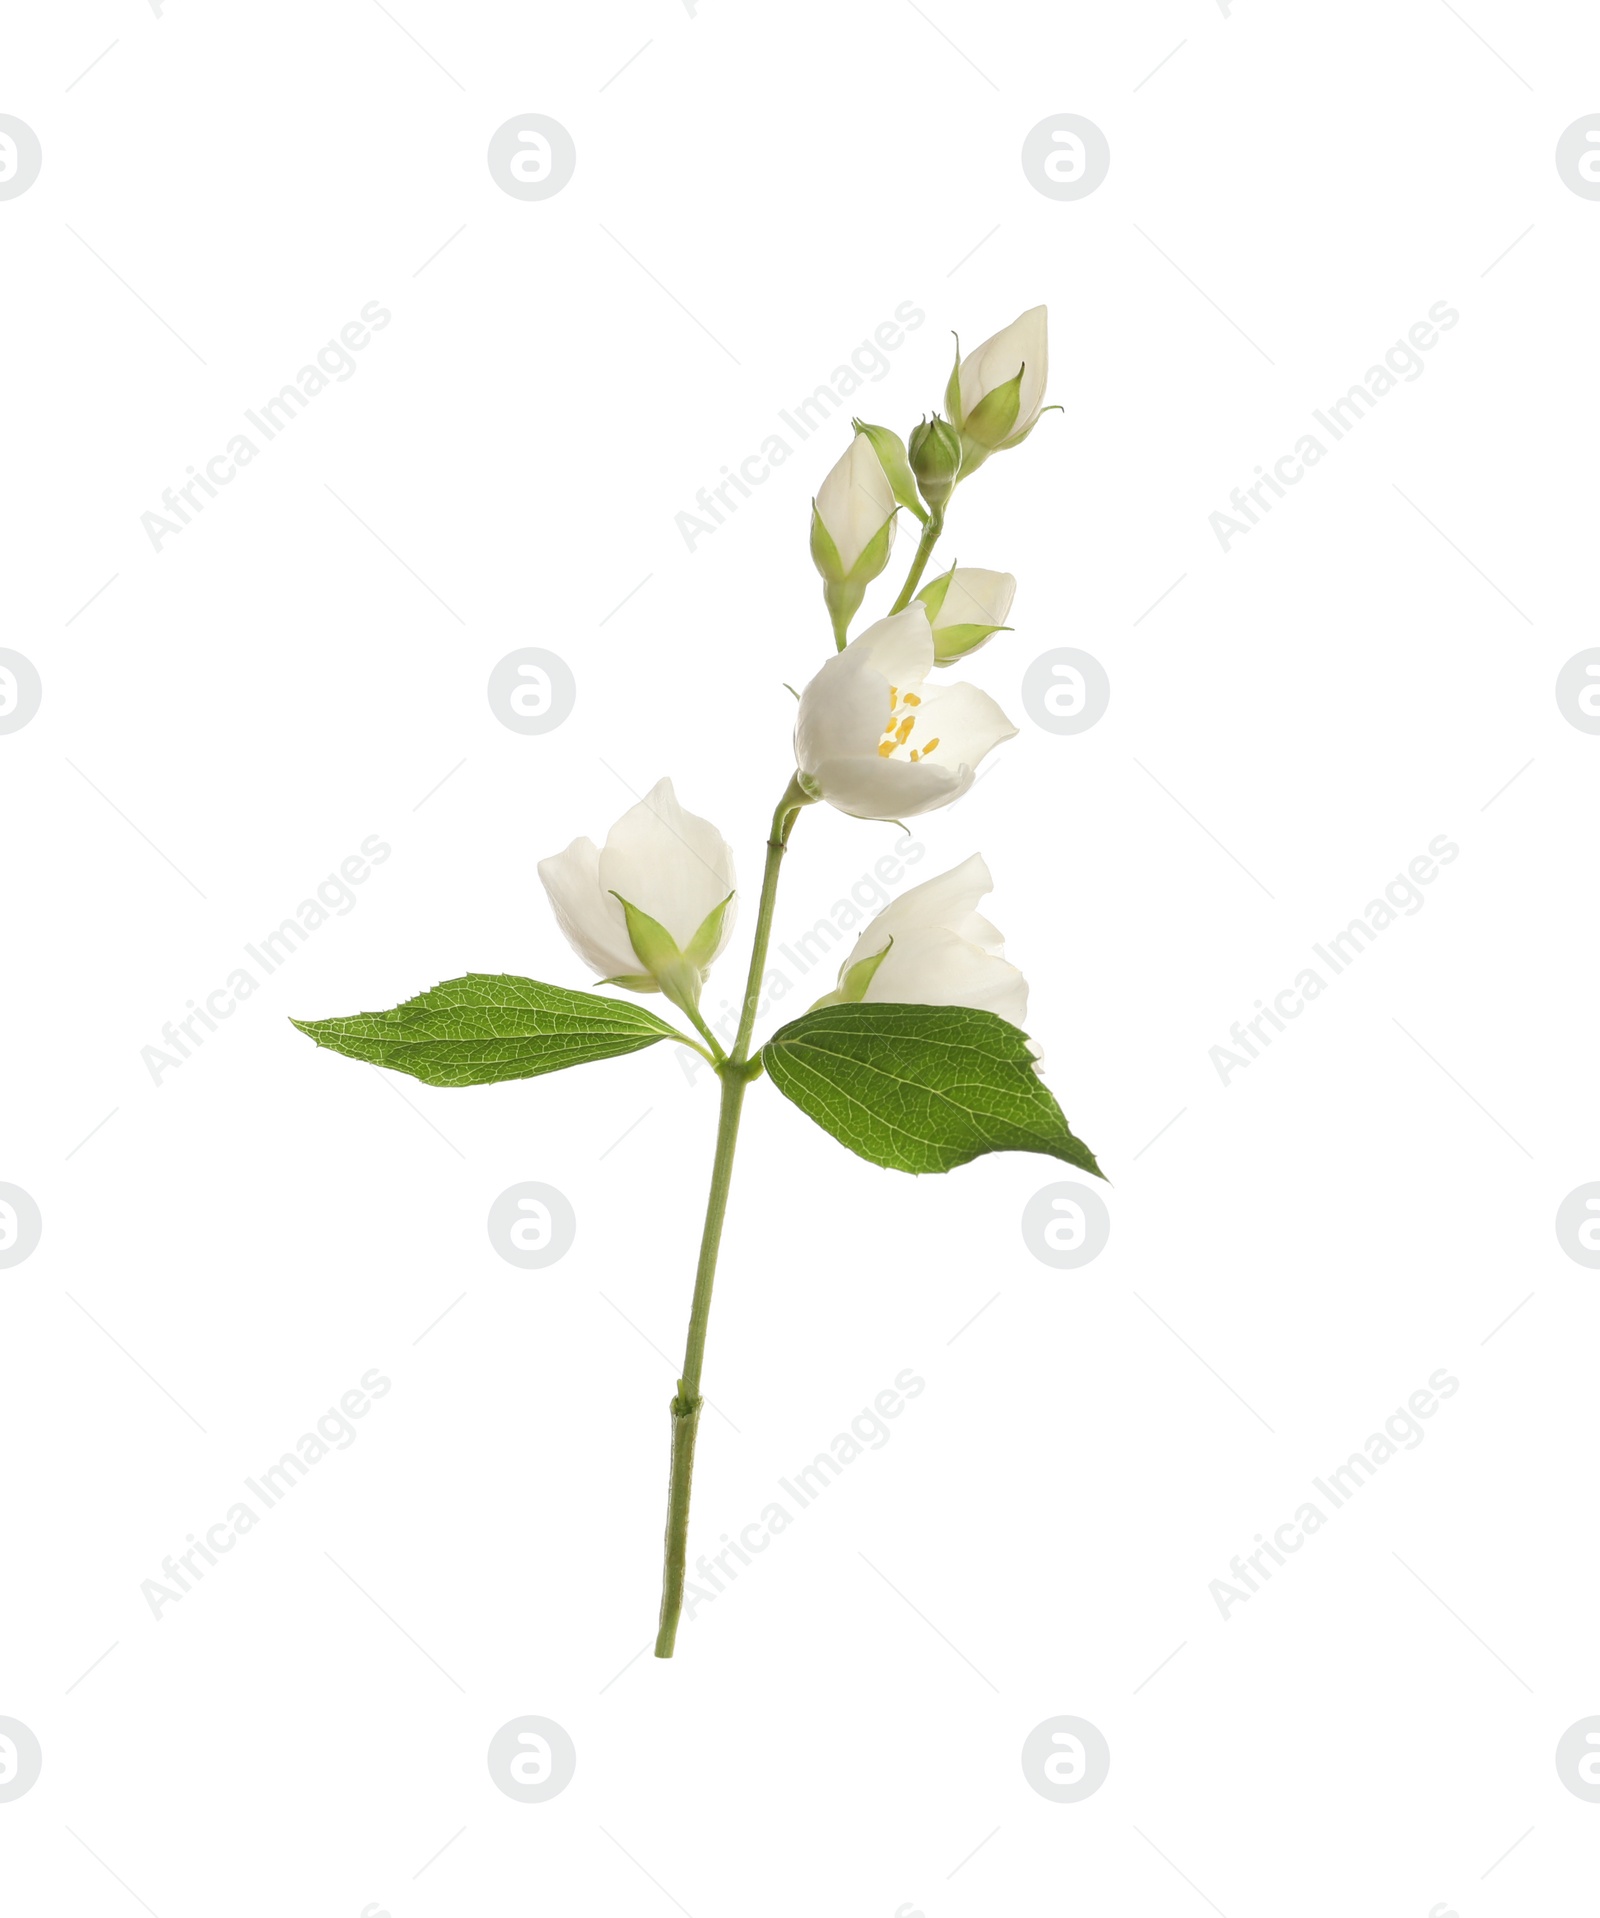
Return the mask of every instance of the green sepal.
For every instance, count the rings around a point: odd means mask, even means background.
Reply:
[[[916,598],[926,607],[930,626],[936,621],[953,579],[956,562],[952,562],[951,567],[928,583],[917,593]]]
[[[731,891],[704,919],[685,950],[684,957],[702,977],[709,968],[721,942],[723,925],[727,909],[734,896]]]
[[[857,1003],[861,1002],[877,971],[893,946],[892,937],[881,951],[851,966],[845,971],[834,989],[814,1002],[810,1010],[833,1005]]]
[[[887,564],[893,535],[894,517],[892,512],[864,547],[852,568],[846,571],[836,545],[820,515],[813,499],[810,532],[810,554],[827,587],[858,584],[863,594],[866,585],[878,576]],[[857,594],[855,605],[859,606],[861,594]]]
[[[863,602],[866,589],[865,582],[843,581],[835,583],[824,580],[824,595],[838,650],[842,651],[848,642],[848,626]]]
[[[824,580],[830,584],[840,584],[845,580],[846,574],[835,543],[822,520],[813,499],[810,528],[810,553],[814,564]]]
[[[888,561],[894,529],[894,517],[892,513],[865,546],[847,577],[851,583],[859,583],[863,588],[883,571]]]
[[[928,513],[922,503],[904,442],[892,429],[852,419],[853,432],[868,438],[889,481],[896,500],[924,522]]]
[[[944,411],[948,420],[960,430],[964,425],[961,412],[959,371],[961,358],[958,334],[954,334],[955,346],[955,357],[945,392]]]
[[[995,634],[1015,630],[1008,626],[975,624],[954,624],[934,631],[935,665],[949,664],[969,655],[980,647]]]
[[[1020,389],[1025,364],[1012,379],[994,388],[981,400],[962,424],[963,443],[974,442],[989,451],[997,450],[1008,442],[1020,411]]]
[[[630,943],[647,972],[666,997],[692,1018],[696,1012],[704,975],[679,948],[674,938],[660,923],[613,891],[624,911]]]
[[[915,597],[926,606],[935,645],[935,665],[948,664],[971,653],[996,633],[1014,630],[1008,626],[977,623],[955,624],[940,628],[937,621],[946,599],[958,562],[953,562],[950,568],[928,583]]]

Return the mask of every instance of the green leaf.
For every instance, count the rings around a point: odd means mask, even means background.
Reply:
[[[1053,1095],[1037,1076],[1027,1035],[992,1013],[967,1008],[863,1003],[816,1008],[778,1030],[762,1049],[761,1059],[774,1084],[805,1113],[858,1155],[878,1165],[913,1173],[945,1171],[990,1151],[1020,1149],[1049,1155],[1101,1177],[1092,1151],[1073,1135]]]
[[[571,1066],[625,1054],[681,1034],[654,1013],[627,1002],[508,975],[471,974],[440,984],[391,1010],[316,1021],[291,1021],[320,1046],[374,1065],[405,1072],[430,1085],[456,1087],[534,1077]]]

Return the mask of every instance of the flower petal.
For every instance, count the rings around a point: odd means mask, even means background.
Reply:
[[[975,853],[956,867],[913,886],[879,912],[862,935],[846,963],[847,967],[906,933],[931,926],[955,927],[960,921],[976,919],[976,902],[992,889],[993,882],[984,857]]]
[[[733,853],[713,824],[683,809],[677,799],[670,779],[664,779],[616,822],[598,859],[598,885],[603,892],[615,892],[664,926],[681,948],[688,945],[709,913],[735,889]],[[718,951],[731,935],[734,909],[729,905]]]
[[[816,494],[816,510],[835,545],[843,570],[849,574],[869,543],[895,511],[897,504],[891,483],[868,436],[858,433],[845,453],[825,477]]]
[[[955,625],[1003,625],[1009,614],[1017,584],[1015,576],[985,569],[958,567],[950,573],[947,589],[934,625],[935,629]]]
[[[887,686],[881,675],[854,655],[854,644],[827,661],[802,691],[795,732],[796,761],[801,772],[814,777],[823,761],[841,757],[864,758],[875,755],[888,713]]]
[[[902,689],[919,687],[933,667],[933,638],[925,607],[914,601],[903,612],[885,617],[864,630],[847,648],[845,657],[853,653],[859,662],[880,673],[888,683]]]
[[[860,936],[841,969],[840,978],[852,967],[881,952],[893,941],[934,926],[948,930],[990,956],[1003,957],[1003,935],[976,911],[976,903],[992,889],[993,882],[985,860],[976,853],[956,867],[912,887],[877,914]]]
[[[539,861],[537,869],[563,935],[597,978],[637,973],[639,963],[632,950],[621,905],[601,888],[599,873],[600,851],[588,837],[579,837],[561,853]]]
[[[841,811],[859,818],[896,821],[947,805],[971,787],[974,775],[968,766],[929,764],[879,758],[875,752],[869,757],[852,756],[823,759],[810,772],[823,798]]]
[[[934,644],[925,609],[916,603],[900,614],[876,622],[824,664],[802,692],[795,735],[796,758],[801,771],[815,778],[823,761],[858,756],[878,763],[877,748],[890,713],[889,687],[917,688],[932,669]]]
[[[1002,959],[989,955],[944,926],[923,926],[898,935],[867,987],[864,1002],[967,1006],[992,1012],[1014,1025],[1022,1025],[1026,1018],[1027,984],[1019,969]]]
[[[953,758],[962,767],[974,772],[988,752],[1001,742],[1016,735],[1017,729],[990,695],[966,681],[925,693],[919,723],[919,736],[937,738],[939,759]]]

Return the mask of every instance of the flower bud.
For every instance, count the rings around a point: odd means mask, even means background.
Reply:
[[[976,910],[978,902],[993,888],[988,866],[978,854],[953,869],[908,890],[871,920],[840,968],[836,987],[815,1004],[882,1003],[965,1006],[991,1012],[1019,1027],[1026,1019],[1028,988],[1022,972],[1005,960],[1002,934]]]
[[[983,569],[953,566],[918,592],[917,599],[925,606],[933,633],[936,665],[950,664],[980,647],[996,632],[1011,630],[1005,624],[1016,588],[1015,576]]]
[[[732,934],[734,882],[733,853],[712,823],[688,812],[678,803],[671,781],[665,778],[614,824],[602,849],[580,837],[563,852],[540,861],[538,871],[564,936],[603,982],[643,993],[660,991],[692,1015],[707,971]]]
[[[898,504],[907,508],[920,520],[926,520],[927,514],[919,497],[904,443],[892,429],[852,419],[854,433],[867,437],[877,455]]]
[[[858,432],[847,451],[824,478],[813,503],[811,547],[813,560],[825,581],[835,585],[849,581],[864,585],[877,576],[887,563],[897,503],[893,486],[868,436]]]
[[[810,536],[810,554],[824,582],[824,594],[839,647],[843,647],[849,622],[861,604],[867,585],[882,572],[889,559],[898,504],[892,483],[867,433],[858,431],[849,448],[824,479],[813,502]]]
[[[935,514],[941,514],[956,483],[962,464],[961,434],[948,422],[935,413],[932,419],[922,421],[911,433],[908,446],[909,462],[924,500]]]
[[[1047,374],[1047,326],[1045,306],[1029,310],[966,356],[958,358],[946,390],[946,408],[962,435],[963,471],[970,473],[994,451],[1010,449],[1028,436],[1041,413]]]

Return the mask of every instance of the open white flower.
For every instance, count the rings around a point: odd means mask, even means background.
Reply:
[[[960,360],[947,388],[946,409],[963,438],[963,478],[992,452],[1016,446],[1033,429],[1043,405],[1048,368],[1046,307],[1042,305],[1028,310]]]
[[[1004,959],[1002,934],[976,911],[977,902],[992,889],[992,879],[983,856],[975,854],[955,868],[911,888],[872,919],[840,969],[837,988],[819,1004],[858,1002],[964,1006],[992,1012],[1018,1027],[1026,1020],[1028,988],[1021,971]]]
[[[1015,576],[977,568],[953,567],[921,589],[916,598],[928,608],[935,645],[935,664],[946,665],[977,649],[996,632],[1004,629],[1016,588]]]
[[[818,557],[815,523],[813,531],[813,554],[825,578],[842,581],[856,574],[869,581],[886,565],[893,537],[893,519],[897,505],[894,489],[869,436],[858,431],[846,452],[824,478],[814,501],[814,514],[838,563],[835,575],[824,562],[828,551]],[[870,572],[861,567],[864,555]],[[876,548],[881,534],[881,552]]]
[[[846,813],[863,818],[898,820],[947,805],[972,786],[978,765],[992,748],[1018,731],[996,703],[982,690],[965,682],[924,690],[934,663],[934,642],[925,607],[916,601],[903,611],[876,622],[821,668],[802,693],[794,743],[802,788]]]
[[[697,999],[700,983],[733,932],[735,876],[732,850],[711,823],[681,808],[670,779],[664,779],[613,825],[602,850],[586,837],[575,839],[563,853],[539,861],[538,872],[564,936],[600,979],[642,992],[664,990],[680,1004],[684,991]]]

